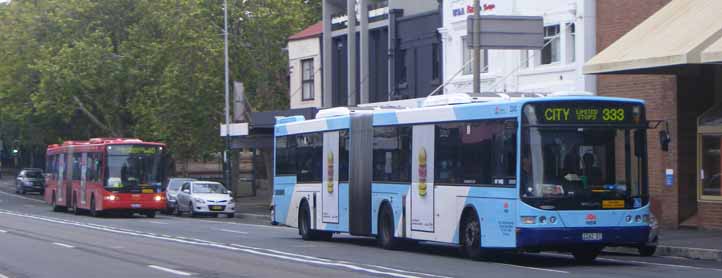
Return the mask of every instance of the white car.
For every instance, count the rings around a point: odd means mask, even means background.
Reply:
[[[177,208],[176,212],[179,216],[185,212],[190,213],[193,217],[204,214],[218,217],[221,214],[225,214],[229,218],[234,217],[235,209],[235,203],[230,191],[226,189],[223,185],[217,182],[207,181],[188,181],[181,186],[181,190],[177,195]]]

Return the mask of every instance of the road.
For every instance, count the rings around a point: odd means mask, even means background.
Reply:
[[[373,239],[336,235],[331,242],[303,242],[295,229],[247,222],[249,220],[160,216],[154,219],[141,217],[123,218],[119,217],[95,218],[86,215],[52,212],[38,195],[16,195],[11,188],[11,181],[3,180],[0,184],[0,278],[47,277],[330,277],[401,277],[405,278],[488,277],[677,277],[721,277],[722,263],[661,257],[644,258],[619,254],[605,254],[592,265],[579,265],[568,255],[555,253],[503,255],[489,261],[476,262],[461,258],[453,246],[423,243],[400,251],[388,251],[376,247]]]

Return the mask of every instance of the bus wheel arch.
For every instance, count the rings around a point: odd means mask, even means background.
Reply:
[[[462,254],[469,258],[477,260],[484,257],[484,253],[481,244],[481,228],[479,215],[474,207],[470,206],[466,206],[463,211],[459,223],[459,238],[460,250]]]
[[[311,212],[307,198],[302,198],[299,204],[298,215],[298,231],[300,236],[301,234],[302,239],[307,240],[313,241],[320,240],[327,240],[331,239],[332,235],[330,232],[313,230],[311,227]]]

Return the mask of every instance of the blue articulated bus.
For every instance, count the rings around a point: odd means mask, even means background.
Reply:
[[[565,96],[484,101],[464,95],[429,97],[421,108],[395,109],[334,108],[320,111],[316,119],[306,120],[300,116],[279,118],[275,127],[274,222],[298,228],[303,240],[330,239],[333,233],[346,233],[359,236],[375,236],[383,248],[396,248],[400,241],[429,241],[457,244],[466,256],[477,257],[499,250],[539,252],[547,250],[571,252],[578,261],[592,261],[605,246],[642,246],[648,241],[650,216],[647,180],[646,135],[648,125],[642,100],[583,96]]]

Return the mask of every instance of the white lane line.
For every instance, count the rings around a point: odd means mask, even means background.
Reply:
[[[313,265],[327,266],[344,268],[357,271],[369,273],[373,275],[380,275],[403,278],[421,278],[424,276],[429,276],[429,274],[424,274],[421,276],[407,274],[396,272],[379,270],[356,264],[326,260],[319,260],[298,258],[305,255],[295,254],[292,256],[277,254],[258,248],[252,249],[229,246],[222,243],[212,242],[199,239],[190,239],[168,238],[141,232],[134,232],[123,230],[108,226],[90,225],[83,223],[55,218],[19,213],[0,209],[0,214],[5,214],[54,223],[87,228],[113,233],[139,237],[155,239],[192,245],[209,247],[252,254]]]
[[[13,197],[27,200],[36,202],[45,203],[45,201],[43,200],[35,199],[21,196],[9,193],[4,191],[0,191],[0,195],[1,194]]]
[[[172,269],[164,267],[153,265],[148,265],[148,267],[158,270],[164,271],[170,273],[177,275],[184,276],[191,276],[192,274],[190,273]]]
[[[229,222],[218,221],[214,220],[194,219],[193,222],[204,222],[220,224],[227,224],[243,226],[256,227],[270,229],[279,229],[298,230],[295,228],[284,226],[275,226],[267,225],[249,224],[245,223]]]
[[[217,229],[218,231],[229,232],[227,233],[243,234],[248,234],[248,232],[240,231],[225,229]]]
[[[550,269],[533,267],[524,266],[512,264],[500,263],[493,263],[495,264],[513,267],[525,269],[543,271],[552,272],[566,274],[570,274],[570,272],[566,271]]]
[[[75,248],[74,246],[66,244],[55,242],[54,242],[51,244],[67,248]]]
[[[149,223],[156,224],[165,225],[170,223],[158,221],[147,221]]]
[[[7,231],[5,230],[1,230],[0,228],[0,233],[7,233]],[[1,277],[0,276],[0,278],[1,278]]]
[[[661,266],[679,268],[689,269],[702,270],[706,270],[722,272],[722,269],[710,268],[699,267],[683,265],[682,265],[659,263],[641,261],[631,260],[621,260],[605,258],[598,258],[597,260],[613,262],[620,263],[633,263],[650,265]]]
[[[0,273],[0,278],[9,278],[9,277],[4,275]]]

